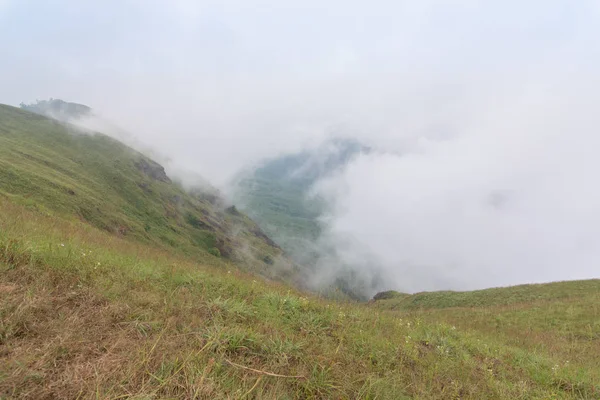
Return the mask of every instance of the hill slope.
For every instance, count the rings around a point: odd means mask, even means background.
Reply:
[[[76,217],[104,230],[136,240],[160,246],[169,246],[190,255],[205,252],[230,259],[249,269],[270,276],[289,273],[293,266],[281,256],[281,251],[260,229],[254,222],[233,207],[227,207],[215,193],[199,190],[187,192],[167,176],[162,166],[110,137],[100,134],[82,134],[77,129],[42,116],[0,104],[0,192],[8,196],[14,201],[44,210],[58,213],[64,217]],[[278,272],[273,266],[274,260],[278,260]]]
[[[422,310],[441,309],[459,307],[469,308],[478,307],[504,306],[541,301],[558,301],[575,297],[579,297],[596,292],[600,293],[600,280],[584,280],[541,284],[516,285],[518,286],[461,292],[451,291],[423,292],[411,295],[393,291],[383,292],[376,295],[377,305],[382,308],[407,311],[412,310]]]
[[[469,292],[436,292],[420,293],[412,295],[388,293],[387,298],[373,302],[371,307],[378,310],[393,310],[404,315],[408,318],[417,318],[424,323],[445,323],[453,326],[459,330],[469,330],[481,338],[492,337],[510,347],[523,349],[530,354],[553,354],[556,358],[556,363],[552,368],[555,372],[575,364],[579,365],[581,374],[590,373],[594,374],[593,382],[600,382],[598,375],[600,365],[597,360],[600,354],[600,280],[584,280],[488,289]],[[579,398],[600,399],[600,393],[594,392],[578,395]],[[574,390],[578,385],[566,384],[564,385]]]
[[[479,307],[470,306],[436,309],[389,310],[382,302],[360,304],[335,302],[299,292],[282,283],[262,280],[236,268],[232,261],[247,269],[257,261],[250,251],[249,261],[230,260],[208,254],[211,247],[194,243],[183,212],[194,208],[184,204],[178,218],[160,220],[147,231],[141,223],[162,200],[143,198],[175,193],[227,222],[242,217],[234,209],[222,216],[212,203],[184,193],[175,185],[148,177],[135,166],[139,153],[119,154],[122,146],[103,136],[70,135],[52,121],[12,108],[0,107],[0,125],[0,319],[0,399],[226,399],[231,398],[254,399],[591,399],[600,398],[600,329],[600,295],[595,281],[536,286],[531,296],[525,287],[518,303],[512,301],[514,289],[496,289],[492,299]],[[110,164],[121,172],[125,188],[113,187]],[[216,228],[213,234],[235,245],[236,237]],[[142,196],[139,207],[150,213],[140,214],[130,205],[134,196]],[[174,226],[173,243],[163,243],[161,234]],[[150,194],[135,185],[139,179],[152,185]],[[261,236],[249,239],[277,253]],[[79,211],[92,204],[94,220]],[[129,224],[125,232],[114,229],[114,222]],[[97,171],[78,168],[98,164]],[[250,220],[241,229],[253,229]],[[108,153],[99,150],[103,145],[112,150]]]

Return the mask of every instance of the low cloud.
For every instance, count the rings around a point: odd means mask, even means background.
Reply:
[[[595,171],[600,169],[600,160],[595,154],[600,143],[597,133],[600,117],[591,105],[598,89],[589,76],[576,86],[559,83],[532,90],[492,109],[473,104],[473,119],[453,128],[461,133],[452,138],[440,140],[425,138],[415,140],[400,153],[373,152],[359,157],[340,174],[320,183],[318,190],[334,204],[329,237],[354,237],[375,255],[392,282],[387,282],[388,287],[408,291],[451,289],[471,289],[520,283],[597,277],[600,253],[600,189],[594,183]]]

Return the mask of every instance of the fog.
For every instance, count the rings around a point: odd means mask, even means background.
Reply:
[[[0,0],[0,103],[16,104],[52,97],[85,104],[167,160],[171,171],[193,171],[225,191],[232,176],[261,159],[299,150],[339,131],[375,149],[314,188],[332,204],[328,241],[340,243],[338,254],[359,266],[365,258],[375,257],[386,273],[388,287],[406,291],[442,289],[467,289],[529,282],[600,277],[600,188],[597,181],[600,116],[600,1],[481,2],[471,1],[287,1],[109,1],[101,2]]]
[[[600,188],[592,182],[600,163],[596,155],[600,140],[595,127],[599,126],[600,118],[585,101],[589,88],[579,87],[575,93],[554,87],[551,93],[541,91],[529,99],[473,123],[460,134],[448,139],[423,139],[401,152],[363,155],[339,175],[321,184],[320,190],[334,202],[333,234],[357,236],[378,256],[403,290],[466,289],[519,283],[595,277],[599,276],[600,244]],[[568,117],[560,113],[566,108],[574,109]]]

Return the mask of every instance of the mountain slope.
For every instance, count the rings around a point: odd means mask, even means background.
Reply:
[[[369,152],[368,148],[355,141],[348,139],[333,139],[315,149],[284,155],[278,158],[267,160],[250,173],[240,176],[235,183],[236,189],[235,197],[249,214],[259,222],[271,236],[287,250],[293,253],[306,250],[306,241],[312,242],[318,239],[322,229],[319,219],[326,211],[326,205],[322,199],[309,196],[314,183],[340,170],[351,160],[360,153]],[[298,249],[298,240],[302,243]]]
[[[281,256],[281,251],[260,229],[254,222],[231,206],[227,207],[215,193],[199,190],[187,192],[167,176],[162,166],[110,137],[100,134],[83,134],[75,128],[42,116],[8,106],[0,106],[0,191],[17,202],[70,217],[75,216],[99,228],[136,240],[160,246],[168,246],[188,254],[204,252],[230,259],[246,268],[272,277],[289,272],[293,266]],[[278,261],[279,270],[275,271],[273,262],[265,263],[265,259]]]
[[[234,201],[257,222],[273,240],[277,243],[297,262],[303,266],[307,281],[313,281],[312,288],[332,294],[331,289],[339,290],[356,299],[366,300],[378,278],[377,273],[367,274],[357,273],[356,266],[345,265],[338,256],[336,246],[324,238],[328,227],[323,221],[329,211],[325,199],[310,193],[318,182],[341,171],[358,155],[370,152],[369,148],[353,140],[336,138],[328,141],[315,148],[285,155],[265,161],[249,173],[241,174],[234,183]],[[320,274],[319,269],[327,269],[336,272]],[[374,266],[360,265],[363,270],[369,267],[374,270]],[[320,279],[310,279],[319,274]]]

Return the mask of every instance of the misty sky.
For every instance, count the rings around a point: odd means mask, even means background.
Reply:
[[[353,236],[379,257],[401,290],[464,289],[527,282],[577,278],[600,277],[600,186],[596,183],[600,162],[596,154],[600,146],[600,1],[344,1],[288,0],[152,1],[132,0],[92,2],[72,1],[0,0],[0,103],[16,104],[52,97],[86,104],[171,160],[174,166],[195,171],[221,186],[242,168],[263,158],[298,149],[332,134],[352,135],[377,150],[317,187],[335,204],[331,235]]]

